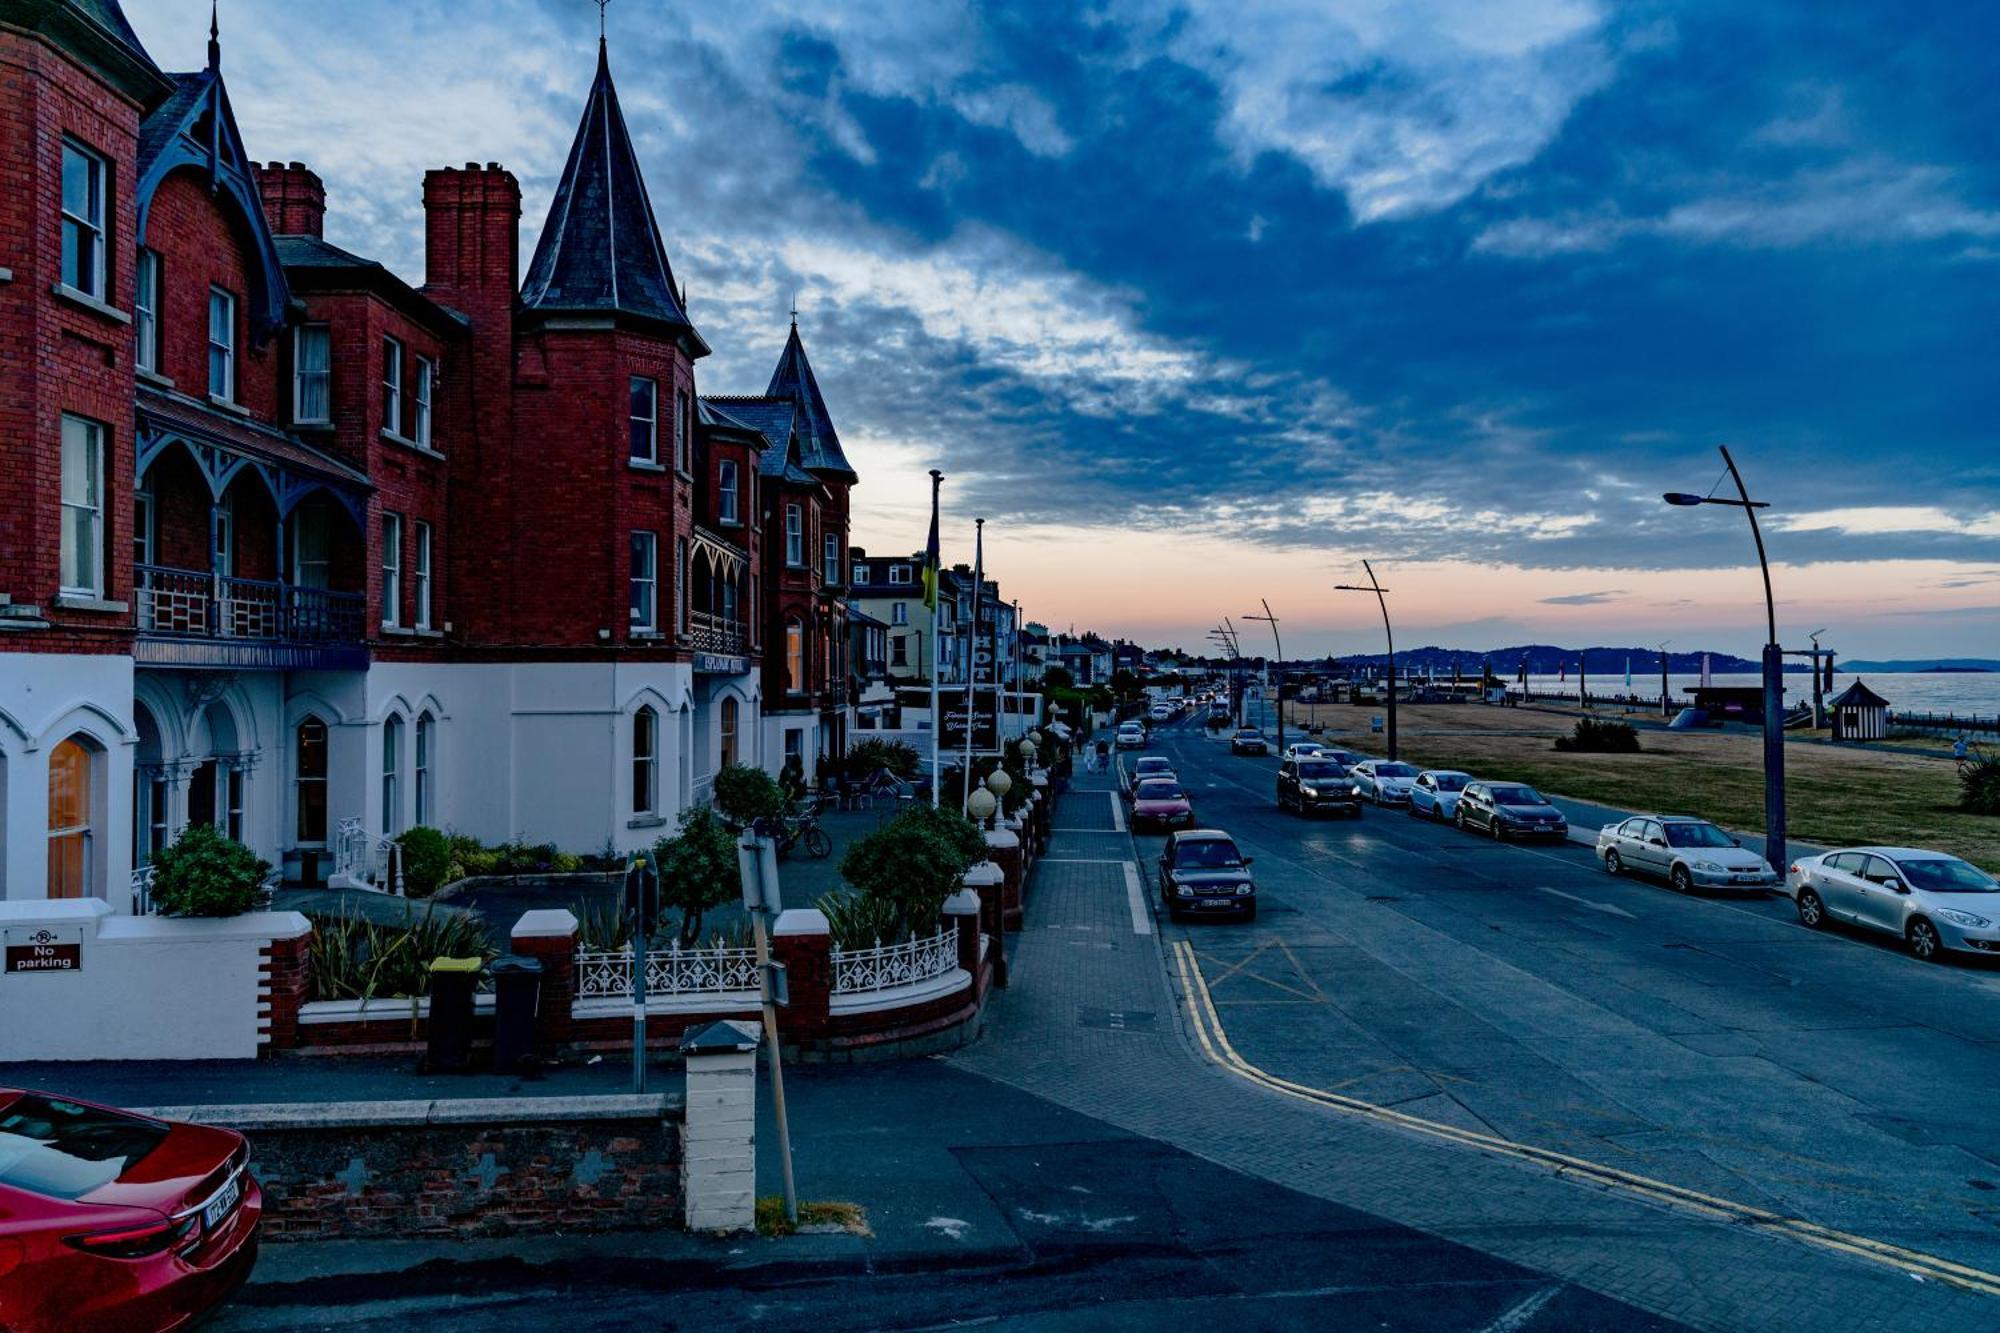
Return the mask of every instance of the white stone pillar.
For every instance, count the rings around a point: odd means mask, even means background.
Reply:
[[[744,1231],[755,1226],[755,1095],[756,1053],[762,1037],[760,1025],[740,1020],[720,1020],[686,1033],[680,1046],[686,1065],[685,1119],[682,1172],[685,1223],[690,1231]]]

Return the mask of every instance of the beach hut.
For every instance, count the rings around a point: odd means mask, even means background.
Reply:
[[[1836,740],[1877,740],[1885,737],[1888,729],[1888,701],[1875,693],[1858,678],[1830,704],[1833,736]]]

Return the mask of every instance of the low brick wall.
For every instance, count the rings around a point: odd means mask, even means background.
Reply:
[[[681,1219],[682,1110],[678,1097],[652,1095],[155,1108],[151,1114],[236,1127],[250,1138],[252,1170],[265,1192],[265,1240],[507,1236],[532,1233],[680,1227]]]

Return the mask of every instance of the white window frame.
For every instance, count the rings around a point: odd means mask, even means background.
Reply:
[[[660,722],[659,713],[650,705],[644,705],[634,713],[631,750],[632,768],[632,788],[631,810],[634,815],[651,815],[657,813],[659,802],[659,782]]]
[[[331,417],[331,326],[324,323],[301,324],[294,330],[293,349],[293,419],[296,424],[317,425],[329,424]],[[316,370],[307,370],[305,363],[305,349],[309,335],[317,335],[325,354],[322,366]],[[318,379],[323,410],[317,415],[308,414],[305,404],[305,387],[309,378]]]
[[[628,460],[633,463],[658,464],[658,414],[659,396],[657,380],[647,376],[631,375],[628,386]],[[630,441],[631,427],[638,427],[642,422],[645,428],[645,453],[633,451]],[[642,414],[630,407],[630,396],[644,385],[647,397],[646,412]]]
[[[786,682],[788,693],[806,693],[809,684],[804,627],[800,622],[794,620],[785,622],[785,648]]]
[[[211,397],[230,403],[237,402],[237,300],[234,294],[219,286],[211,285],[209,293],[208,316],[208,391]],[[219,392],[216,385],[216,359],[219,352],[222,359],[223,383]],[[223,337],[218,338],[218,308],[223,313]]]
[[[383,416],[382,431],[401,439],[403,379],[402,375],[403,345],[397,338],[385,335],[382,340],[383,369],[382,374],[382,404]]]
[[[675,555],[676,559],[674,593],[677,625],[680,633],[684,635],[689,631],[690,596],[688,583],[689,567],[689,543],[686,537],[677,538]]]
[[[866,585],[869,581],[869,566],[864,562],[855,562],[851,568],[851,582],[856,585]]]
[[[688,395],[677,386],[674,393],[674,433],[675,467],[685,475],[691,471],[690,457],[692,432],[688,409]]]
[[[892,624],[898,626],[904,626],[908,624],[908,602],[899,601],[892,603]]]
[[[736,525],[741,523],[740,484],[738,465],[735,459],[723,459],[718,462],[718,519],[722,524]]]
[[[403,721],[399,714],[392,714],[384,720],[382,735],[381,806],[382,836],[392,837],[402,831],[402,819],[400,781]]]
[[[426,521],[418,520],[414,522],[413,580],[414,606],[414,628],[429,629],[432,624],[432,525]]]
[[[894,564],[889,567],[889,584],[894,585],[910,585],[914,582],[911,565],[903,564]]]
[[[386,510],[382,515],[382,628],[392,629],[401,627],[401,605],[403,516]]]
[[[657,629],[658,591],[657,534],[647,530],[634,530],[629,536],[633,567],[629,577],[630,599],[630,627],[632,631],[649,632]],[[641,551],[644,555],[643,569],[639,568]]]
[[[104,501],[106,428],[100,423],[72,414],[62,414],[61,474],[60,591],[67,595],[102,598],[106,589],[106,554],[104,548]],[[81,488],[71,487],[70,444],[72,427],[78,430],[83,452]],[[89,556],[88,581],[75,576],[83,573],[81,542],[86,538]]]
[[[76,140],[65,137],[62,141],[62,179],[66,181],[69,155],[74,154],[87,165],[87,197],[82,203],[86,213],[71,213],[59,181],[58,204],[66,238],[70,227],[89,239],[90,251],[88,266],[71,275],[66,257],[61,258],[61,278],[65,287],[101,301],[107,297],[107,185],[111,165],[106,157]],[[70,282],[72,275],[81,281]]]
[[[839,533],[831,531],[823,533],[823,579],[829,585],[837,585],[841,583],[842,550]]]
[[[431,779],[431,766],[435,741],[435,717],[427,710],[419,714],[414,726],[413,771],[414,820],[417,825],[435,827],[432,808],[433,786]]]
[[[796,568],[804,566],[804,513],[802,504],[794,502],[787,504],[785,511],[785,552],[787,566]]]
[[[160,331],[159,315],[162,286],[162,260],[158,252],[143,246],[138,248],[135,268],[134,303],[135,364],[140,371],[159,374]]]
[[[432,448],[432,394],[435,375],[435,363],[427,357],[418,354],[415,358],[415,372],[411,388],[412,424],[411,438],[419,447]]]

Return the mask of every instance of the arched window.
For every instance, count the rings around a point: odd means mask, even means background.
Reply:
[[[381,799],[381,830],[384,836],[393,836],[401,831],[400,764],[403,735],[403,722],[399,716],[391,715],[383,724]]]
[[[308,716],[299,723],[296,731],[294,764],[297,813],[297,841],[306,844],[324,844],[327,838],[328,736],[326,724],[316,717]]]
[[[72,736],[55,746],[49,756],[48,807],[48,864],[47,897],[53,899],[86,897],[93,875],[93,817],[94,756],[82,741]]]
[[[737,763],[739,708],[738,700],[732,696],[726,696],[721,700],[720,713],[720,764],[726,767]]]
[[[413,776],[415,804],[415,820],[418,825],[436,826],[432,809],[433,791],[431,768],[434,752],[434,719],[427,710],[416,721],[414,740],[415,747]]]
[[[801,693],[805,691],[804,639],[802,626],[796,622],[788,622],[785,629],[785,655],[788,690],[793,693]]]
[[[156,852],[167,845],[168,810],[168,785],[165,779],[162,742],[154,714],[142,703],[135,703],[134,716],[139,740],[135,760],[134,807],[134,859],[139,866],[148,863]]]
[[[635,814],[650,814],[656,810],[657,800],[658,734],[658,715],[651,706],[639,708],[633,720],[632,761],[632,809]]]

